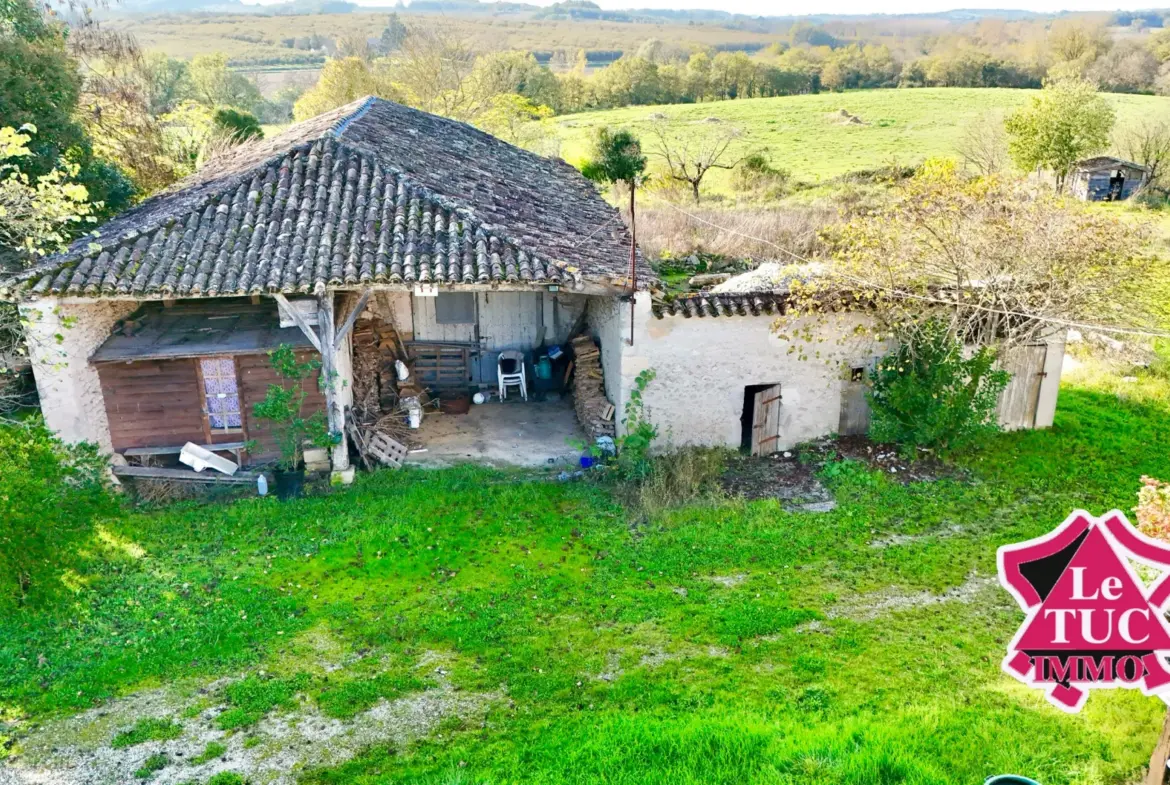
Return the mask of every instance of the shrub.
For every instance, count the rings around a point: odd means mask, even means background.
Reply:
[[[319,360],[298,361],[293,349],[287,345],[282,345],[270,353],[272,367],[287,384],[269,384],[265,399],[254,405],[254,417],[269,422],[281,456],[280,464],[286,471],[294,471],[300,467],[303,455],[303,446],[306,440],[319,447],[329,447],[336,442],[329,432],[325,412],[318,411],[306,416],[302,412],[305,396],[303,383],[320,368]]]
[[[1138,523],[1137,527],[1140,532],[1152,538],[1170,541],[1170,484],[1148,476],[1141,476],[1142,486],[1138,494],[1138,505],[1132,509],[1136,514]]]
[[[217,774],[208,780],[207,785],[247,785],[247,781],[239,774],[235,772],[225,771]]]
[[[151,741],[163,741],[176,738],[182,734],[182,726],[169,719],[145,718],[139,720],[129,729],[118,733],[112,741],[110,746],[115,749],[121,749]]]
[[[879,442],[895,442],[909,450],[915,447],[946,451],[970,445],[988,432],[997,430],[996,413],[998,398],[1011,376],[1003,370],[995,370],[996,352],[984,346],[965,359],[962,342],[941,322],[932,320],[901,331],[899,348],[878,363],[869,394],[871,409],[870,437]]]
[[[764,150],[750,154],[742,160],[733,175],[732,182],[733,187],[739,191],[750,191],[761,190],[776,191],[783,188],[790,178],[790,173],[786,170],[780,169],[773,166],[770,158]]]
[[[91,538],[95,520],[116,510],[117,506],[106,485],[106,462],[93,445],[67,446],[50,433],[39,419],[26,424],[0,425],[0,594],[0,609],[9,604],[23,605],[51,594],[59,587],[63,573],[79,559],[78,549]]]
[[[225,754],[227,750],[226,746],[221,743],[212,741],[208,743],[201,754],[192,759],[191,763],[194,765],[200,765],[221,757]]]
[[[256,138],[263,138],[264,134],[258,118],[250,112],[227,108],[220,108],[213,114],[213,124],[216,132],[230,139],[235,143],[240,143]]]
[[[162,753],[157,753],[148,757],[140,768],[135,771],[135,777],[142,779],[149,779],[154,773],[163,769],[169,764],[169,760],[168,756]]]

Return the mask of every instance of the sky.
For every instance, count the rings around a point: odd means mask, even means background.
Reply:
[[[1150,0],[1145,0],[1146,4],[1112,2],[1108,0],[965,0],[954,1],[924,0],[819,0],[814,3],[771,0],[593,0],[605,9],[641,8],[714,9],[753,15],[778,16],[817,14],[895,14],[939,12],[956,8],[985,9],[1018,9],[1048,13],[1063,11],[1108,11],[1151,7]],[[549,5],[555,0],[525,0],[535,5]],[[374,0],[356,0],[360,3],[369,4]]]

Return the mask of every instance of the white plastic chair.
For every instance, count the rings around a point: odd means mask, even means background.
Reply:
[[[500,353],[497,362],[498,383],[500,400],[505,400],[507,396],[507,388],[514,385],[519,387],[522,398],[528,400],[524,354],[517,350],[507,350]]]

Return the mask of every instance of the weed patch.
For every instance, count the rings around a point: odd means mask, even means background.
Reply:
[[[233,730],[253,725],[269,712],[277,708],[295,708],[294,696],[308,686],[310,680],[308,674],[299,674],[289,679],[273,678],[250,675],[238,682],[228,685],[223,691],[230,707],[216,718],[216,725],[223,730]]]
[[[182,733],[182,726],[169,719],[161,719],[148,718],[138,720],[132,728],[118,733],[111,742],[110,746],[115,749],[120,749],[130,747],[150,741],[164,741],[179,737]]]

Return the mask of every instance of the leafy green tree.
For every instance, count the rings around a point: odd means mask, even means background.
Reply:
[[[537,104],[524,96],[513,93],[496,94],[490,99],[488,107],[474,119],[474,124],[481,129],[516,146],[533,149],[546,139],[548,135],[540,121],[552,116],[553,112],[549,107]]]
[[[294,119],[300,121],[344,105],[367,95],[397,100],[401,97],[384,66],[384,61],[380,60],[372,64],[360,58],[346,58],[327,60],[316,85],[307,91],[296,101],[293,111]]]
[[[16,128],[27,124],[38,131],[28,146],[31,154],[22,160],[22,171],[33,179],[57,169],[63,156],[78,167],[76,180],[86,186],[92,200],[103,203],[103,217],[128,205],[134,193],[133,186],[117,169],[95,157],[84,128],[77,118],[82,79],[78,61],[69,51],[64,26],[54,21],[30,0],[0,0],[0,116],[4,125]]]
[[[387,52],[393,52],[401,48],[408,34],[408,29],[399,17],[397,13],[391,13],[387,20],[387,24],[381,34],[380,39],[383,49]]]
[[[1009,136],[1009,154],[1021,170],[1048,169],[1055,175],[1057,191],[1062,191],[1066,177],[1078,161],[1107,147],[1115,116],[1112,108],[1092,83],[1077,79],[1068,79],[1046,85],[1045,89],[1028,104],[1008,116],[1005,126]]]
[[[612,129],[608,127],[600,127],[593,141],[590,156],[581,166],[581,172],[587,178],[598,183],[622,184],[628,187],[631,237],[631,277],[634,273],[634,262],[636,247],[635,191],[646,167],[647,161],[637,137],[627,129]]]
[[[559,99],[559,83],[550,70],[541,65],[529,51],[505,51],[482,55],[477,58],[469,76],[467,89],[478,103],[489,104],[496,95],[514,94],[519,95],[538,105],[555,106]]]
[[[215,131],[228,139],[233,143],[238,143],[259,138],[263,138],[264,134],[258,119],[252,113],[229,108],[221,108],[214,113],[213,120]]]
[[[257,87],[243,75],[230,70],[226,54],[221,53],[196,55],[187,67],[194,97],[201,102],[213,108],[230,107],[251,111],[261,104],[263,99]]]
[[[22,126],[19,130],[8,127],[0,128],[0,268],[25,267],[41,256],[62,250],[83,225],[94,222],[94,206],[90,203],[87,188],[76,181],[79,167],[64,160],[59,162],[59,167],[41,175],[31,176],[21,168],[23,163],[32,159],[33,155],[29,145],[36,132],[31,126]]]

